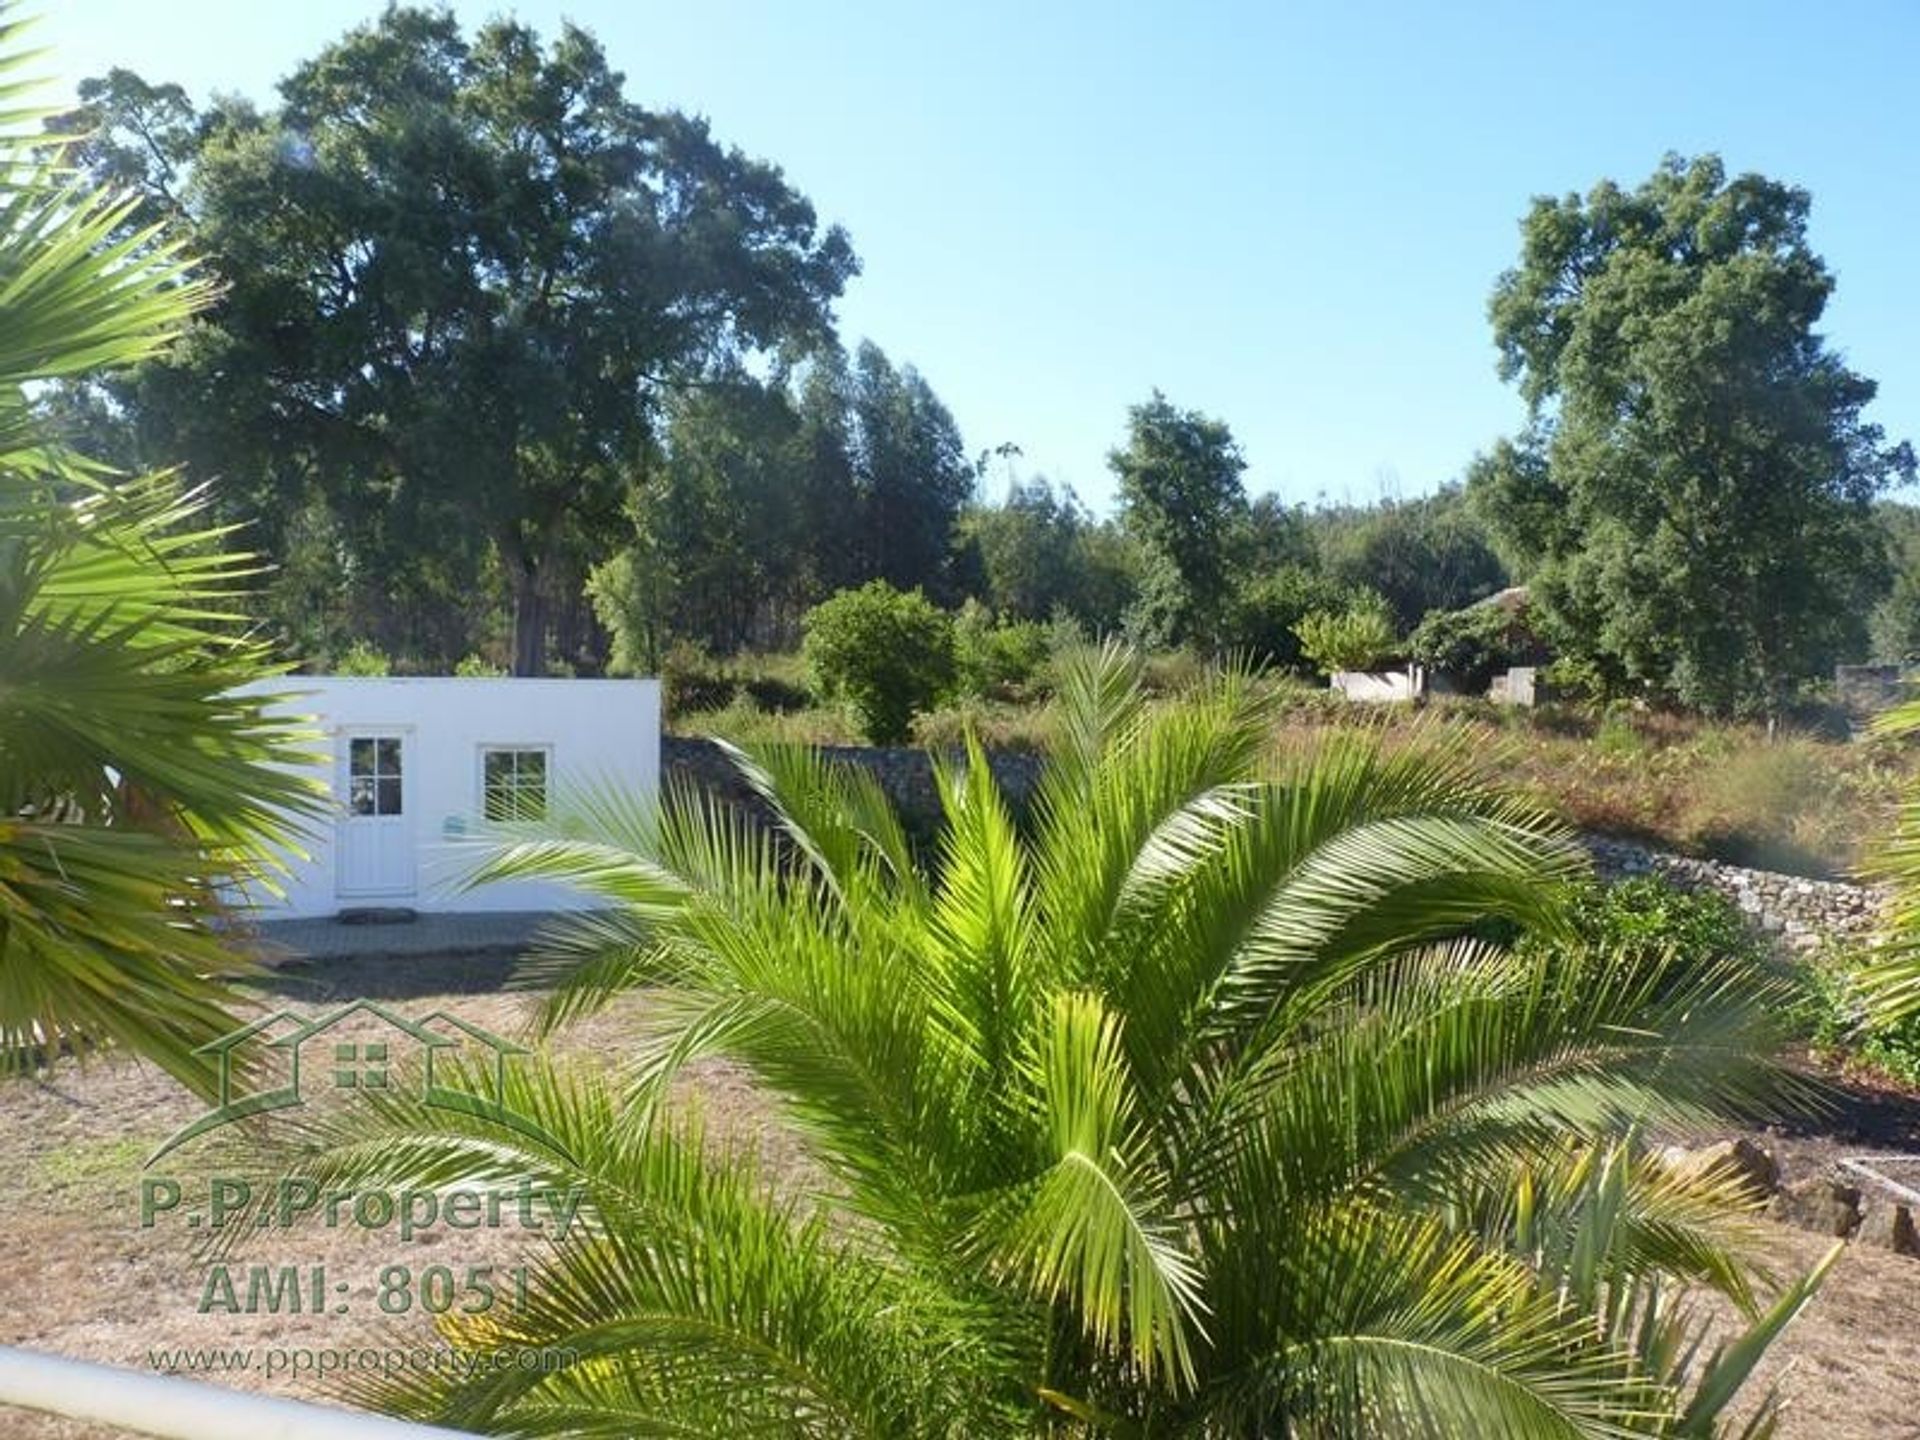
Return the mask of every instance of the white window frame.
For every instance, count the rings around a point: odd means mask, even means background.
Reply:
[[[543,819],[551,811],[553,784],[553,746],[549,743],[506,741],[486,741],[476,745],[475,768],[475,813],[483,824],[495,823],[488,817],[486,761],[489,755],[500,753],[523,754],[536,753],[542,755],[544,764],[541,814]]]

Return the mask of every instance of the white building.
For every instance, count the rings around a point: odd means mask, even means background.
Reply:
[[[259,919],[316,917],[364,907],[405,907],[423,911],[544,910],[578,907],[583,898],[557,883],[511,882],[464,890],[460,883],[478,856],[470,839],[487,821],[540,816],[572,790],[609,785],[652,795],[659,782],[660,694],[657,680],[301,677],[249,687],[290,697],[273,708],[307,719],[316,734],[314,775],[331,797],[327,815],[303,826],[303,856],[289,855],[283,895],[249,894]]]

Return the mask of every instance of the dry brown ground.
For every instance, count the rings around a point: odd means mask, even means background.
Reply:
[[[141,1163],[160,1139],[201,1109],[177,1083],[151,1067],[114,1059],[61,1064],[41,1079],[0,1082],[0,1157],[13,1177],[13,1207],[0,1231],[0,1341],[142,1370],[154,1349],[391,1346],[433,1341],[422,1318],[379,1315],[370,1299],[356,1298],[352,1315],[220,1315],[197,1313],[207,1261],[194,1253],[193,1236],[178,1225],[139,1226],[138,1191]],[[1779,1383],[1788,1403],[1782,1434],[1788,1440],[1863,1440],[1920,1435],[1920,1261],[1857,1247],[1848,1251],[1818,1298],[1769,1358],[1765,1374]],[[306,1012],[361,995],[402,1002],[409,1015],[440,1007],[498,1033],[513,1033],[525,1018],[525,998],[501,993],[502,964],[470,959],[343,964],[294,978],[282,1002]],[[345,1274],[366,1294],[379,1267],[392,1263],[507,1266],[523,1256],[526,1236],[510,1233],[433,1234],[402,1248],[391,1233],[305,1226],[248,1247],[241,1260],[328,1267],[329,1279]],[[1816,1134],[1763,1136],[1792,1175],[1861,1150],[1920,1153],[1920,1108],[1890,1103],[1854,1110]],[[697,1076],[705,1107],[722,1130],[756,1133],[776,1166],[798,1161],[768,1126],[766,1108],[739,1074],[715,1065]],[[0,1408],[0,1438],[25,1440],[114,1440],[114,1432]],[[1804,1271],[1825,1248],[1819,1237],[1768,1225],[1779,1272]],[[568,1049],[601,1056],[616,1049],[622,1020],[616,1014],[569,1035]],[[293,1395],[320,1393],[313,1377],[255,1373],[227,1381]]]

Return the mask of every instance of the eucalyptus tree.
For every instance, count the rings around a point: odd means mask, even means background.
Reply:
[[[514,1435],[1310,1435],[1593,1436],[1711,1433],[1758,1352],[1808,1295],[1803,1283],[1763,1309],[1740,1262],[1727,1183],[1670,1170],[1631,1144],[1633,1127],[1753,1114],[1784,1084],[1760,1056],[1780,990],[1746,958],[1590,954],[1571,943],[1561,893],[1585,863],[1571,835],[1528,805],[1485,789],[1457,744],[1395,749],[1350,732],[1267,772],[1259,762],[1270,720],[1257,688],[1228,674],[1176,705],[1147,705],[1134,657],[1109,648],[1065,666],[1055,746],[1026,826],[1018,824],[978,748],[938,775],[944,819],[931,855],[918,853],[872,776],[795,748],[734,755],[769,824],[704,793],[591,796],[500,850],[483,877],[557,877],[605,904],[570,921],[531,963],[551,1029],[640,991],[620,1072],[530,1069],[509,1080],[508,1101],[550,1139],[386,1098],[329,1132],[308,1166],[326,1184],[517,1182],[581,1190],[583,1222],[541,1265],[524,1309],[442,1327],[461,1346],[549,1349],[572,1363],[410,1378],[364,1393],[379,1405],[460,1427]],[[716,1057],[749,1075],[800,1158],[777,1176],[742,1134],[707,1131],[682,1080]],[[1676,1287],[1718,1289],[1757,1320],[1737,1342],[1709,1353]]]
[[[1230,587],[1233,539],[1246,528],[1248,507],[1241,477],[1246,464],[1227,424],[1196,411],[1180,410],[1156,390],[1148,401],[1129,409],[1127,443],[1109,454],[1108,464],[1118,480],[1122,522],[1141,544],[1145,562],[1133,623],[1139,634],[1156,641],[1213,643]]]

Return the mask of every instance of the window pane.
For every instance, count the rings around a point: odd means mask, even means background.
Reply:
[[[483,755],[482,808],[486,819],[495,822],[510,822],[542,819],[546,812],[546,755],[543,750],[498,748],[485,751]]]
[[[375,783],[370,776],[355,776],[350,778],[349,808],[352,814],[359,815],[370,815],[375,813]]]
[[[373,739],[355,738],[349,741],[349,771],[352,776],[372,775],[374,768],[375,749]]]
[[[383,777],[377,780],[378,792],[378,802],[377,813],[381,815],[397,815],[402,813],[402,780],[396,776],[391,778]]]
[[[397,776],[401,774],[401,741],[396,738],[382,738],[377,740],[377,764],[376,773],[383,776]]]

